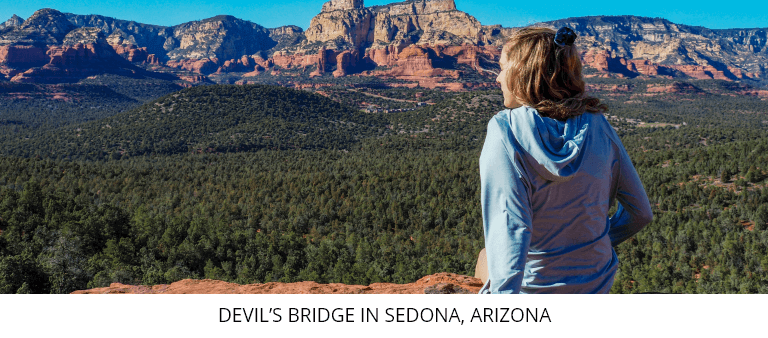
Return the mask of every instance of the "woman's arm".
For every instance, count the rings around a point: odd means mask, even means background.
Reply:
[[[523,279],[526,260],[531,238],[531,211],[529,190],[514,163],[514,150],[509,142],[509,127],[506,120],[497,116],[489,122],[486,138],[480,158],[481,198],[488,268],[488,283],[482,290],[494,293],[519,293]]]
[[[616,246],[638,232],[645,226],[652,221],[653,215],[647,195],[638,174],[631,161],[624,147],[619,140],[618,146],[620,154],[619,164],[620,170],[617,193],[616,197],[619,202],[619,206],[616,212],[610,219],[609,238],[610,236],[612,246]]]

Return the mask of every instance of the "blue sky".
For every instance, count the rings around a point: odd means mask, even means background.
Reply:
[[[473,15],[484,25],[500,24],[506,27],[516,27],[538,22],[572,17],[594,15],[632,15],[665,18],[675,23],[716,28],[768,28],[768,4],[764,1],[736,1],[730,2],[649,0],[645,1],[572,1],[503,1],[499,0],[477,1],[456,0],[458,9]],[[46,7],[77,14],[97,14],[144,23],[168,26],[224,14],[255,22],[269,28],[292,24],[307,28],[312,17],[320,11],[324,0],[295,1],[289,0],[208,0],[196,1],[150,0],[0,0],[0,23],[15,14],[25,19],[37,10]],[[396,1],[365,0],[366,6],[387,4]]]

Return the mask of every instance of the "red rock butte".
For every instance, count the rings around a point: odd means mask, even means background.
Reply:
[[[191,84],[195,82],[255,83],[270,75],[295,78],[278,80],[281,84],[304,86],[310,77],[313,87],[324,79],[333,84],[335,78],[350,76],[373,76],[392,86],[439,88],[455,90],[495,86],[493,79],[484,69],[496,67],[502,44],[520,28],[506,28],[499,25],[483,25],[473,16],[457,9],[454,0],[416,0],[366,7],[362,0],[332,0],[325,3],[305,30],[291,25],[268,29],[252,22],[225,15],[168,27],[151,25],[94,15],[65,14],[52,9],[39,10],[26,20],[15,16],[0,25],[0,75],[13,82],[76,82],[84,77],[107,72],[138,72],[138,68],[175,75],[179,81]],[[762,29],[707,29],[675,24],[664,19],[629,16],[597,16],[557,20],[536,25],[553,28],[573,27],[579,37],[576,41],[589,77],[713,79],[726,80],[763,79],[768,58],[768,46]],[[127,61],[123,63],[115,62],[116,58]],[[472,77],[474,82],[461,80]]]

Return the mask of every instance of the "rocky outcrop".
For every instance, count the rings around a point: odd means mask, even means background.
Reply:
[[[72,30],[66,34],[62,43],[64,45],[90,44],[94,44],[106,42],[106,38],[103,33],[101,29],[92,27],[82,27]]]
[[[768,90],[760,90],[754,89],[752,90],[740,91],[739,94],[744,95],[757,97],[765,99],[768,99]]]
[[[341,77],[347,75],[350,71],[350,70],[355,68],[358,58],[357,51],[343,51],[337,55],[336,59],[336,63],[337,69],[333,73],[333,77]]]
[[[173,33],[173,28],[140,23],[133,21],[121,20],[109,17],[98,15],[79,15],[66,13],[65,15],[69,21],[76,27],[95,27],[102,30],[110,45],[134,45],[147,48],[148,53],[154,54],[159,58],[161,62],[167,61],[166,51],[165,46],[172,47]]]
[[[239,58],[244,55],[251,55],[261,51],[270,49],[276,44],[269,38],[270,32],[262,26],[230,16],[217,16],[209,19],[187,23],[174,27],[173,39],[166,49],[170,49],[167,54],[169,60],[198,59],[214,59],[226,60]]]
[[[629,60],[623,57],[614,57],[609,50],[601,50],[591,49],[582,54],[582,61],[585,66],[592,68],[598,72],[616,77],[624,77],[645,76],[654,77],[658,76],[677,77],[682,76],[697,79],[717,79],[724,80],[741,79],[748,77],[748,73],[742,71],[738,69],[731,68],[724,71],[709,65],[683,65],[675,64],[669,65],[657,64],[649,60],[641,59],[633,59]]]
[[[219,67],[218,64],[218,59],[212,59],[207,58],[203,59],[185,59],[181,60],[169,61],[166,64],[168,67],[181,69],[200,74],[205,74],[205,75],[213,73],[217,71]]]
[[[628,66],[629,71],[638,73],[647,76],[654,77],[660,75],[659,70],[659,65],[655,64],[648,60],[630,60]]]
[[[262,53],[264,57],[271,51],[276,51],[290,49],[294,48],[306,42],[306,38],[303,31],[300,27],[293,25],[289,25],[268,29],[269,33],[269,38],[273,40],[276,44],[266,53]]]
[[[303,54],[301,53],[295,54],[283,52],[276,52],[265,66],[271,67],[273,65],[283,69],[300,68],[304,69],[315,66],[318,73],[322,75],[331,64],[335,64],[336,54],[333,50],[320,49],[320,51],[316,54]]]
[[[499,25],[489,25],[487,26],[482,26],[481,29],[479,38],[482,43],[486,45],[490,45],[499,47],[503,46],[506,41],[518,28],[506,28]]]
[[[592,92],[599,91],[603,92],[620,93],[624,93],[631,92],[635,86],[630,83],[618,85],[603,84],[587,83],[587,90]]]
[[[257,65],[255,58],[251,56],[244,56],[239,59],[234,59],[225,61],[217,70],[216,73],[233,72],[249,72],[254,70]]]
[[[190,84],[208,83],[212,83],[208,77],[200,75],[180,75],[179,78],[180,79],[189,83],[187,84],[183,83],[179,85],[181,85],[185,87],[190,87]]]
[[[518,29],[499,26],[482,26],[474,17],[457,9],[453,0],[412,0],[367,8],[362,0],[333,0],[325,3],[306,31],[297,26],[285,26],[267,29],[255,23],[223,15],[170,27],[157,26],[95,15],[81,15],[62,13],[52,9],[41,9],[25,21],[16,16],[0,25],[0,73],[9,79],[48,63],[43,56],[50,48],[69,47],[88,54],[80,45],[100,46],[99,50],[111,50],[128,62],[152,66],[145,68],[191,76],[230,72],[241,73],[210,78],[223,81],[233,82],[265,72],[284,75],[317,77],[331,73],[337,77],[360,74],[398,80],[397,85],[459,88],[464,86],[454,79],[472,71],[482,72],[496,68],[501,45]],[[555,28],[570,26],[580,35],[576,45],[581,50],[587,76],[614,77],[657,77],[734,80],[743,79],[763,80],[768,62],[766,29],[739,29],[717,30],[675,24],[666,20],[628,16],[571,18],[539,24]],[[83,54],[79,59],[101,62],[93,67],[80,64],[79,68],[100,69],[104,63]],[[81,70],[71,68],[71,74],[83,74]],[[493,77],[486,77],[491,85]]]
[[[107,287],[72,292],[75,294],[474,294],[478,293],[483,284],[480,279],[467,276],[449,273],[439,273],[426,276],[413,283],[406,284],[376,283],[367,286],[361,285],[347,285],[338,283],[324,284],[309,281],[292,283],[281,283],[273,282],[261,284],[254,284],[242,285],[214,280],[194,280],[188,279],[169,284],[149,286],[136,286],[114,283]]]
[[[151,63],[157,61],[153,56],[146,54],[146,50],[137,49],[125,50],[108,45],[99,30],[94,28],[72,30],[65,38],[66,44],[44,47],[18,45],[0,46],[0,64],[4,65],[0,71],[9,80],[14,82],[35,83],[47,83],[74,82],[91,75],[105,73],[119,73],[132,74],[136,71],[128,61]],[[126,59],[121,58],[116,52],[123,52],[128,53]]]
[[[667,65],[663,66],[671,69],[677,70],[688,76],[692,78],[699,79],[711,79],[730,80],[731,78],[727,76],[722,70],[719,70],[714,67],[710,65]],[[732,73],[728,75],[733,75]]]
[[[373,17],[371,11],[366,9],[350,9],[348,10],[336,10],[329,12],[322,12],[316,16],[311,20],[310,25],[305,34],[308,44],[323,45],[331,49],[358,49],[363,48],[368,45],[372,37],[370,33]]]
[[[662,68],[660,74],[672,76],[679,74],[695,78],[737,79],[763,72],[768,61],[766,29],[731,29],[717,30],[676,24],[664,19],[629,16],[596,16],[558,20],[539,24],[556,29],[563,26],[568,26],[574,29],[579,36],[576,43],[579,48],[584,51],[592,49],[609,51],[612,57],[633,60],[638,71],[643,74],[637,64],[647,61],[651,64],[667,68],[668,74]],[[653,73],[653,68],[647,69],[649,74]]]
[[[646,93],[673,93],[694,94],[698,94],[705,93],[703,90],[694,85],[690,83],[682,82],[674,82],[674,83],[667,85],[660,84],[656,85],[649,84],[646,89]]]
[[[42,34],[47,34],[56,39],[55,43],[60,43],[62,38],[75,27],[67,20],[65,15],[57,10],[46,8],[37,11],[21,25],[18,28],[23,31],[36,32]]]
[[[282,27],[268,29],[270,37],[274,39],[272,40],[278,41],[281,37],[302,34],[303,32],[302,28],[294,25],[288,25],[286,26],[280,26]]]
[[[323,4],[322,8],[322,12],[328,12],[342,10],[364,9],[364,4],[363,0],[332,0]]]
[[[0,29],[8,28],[13,27],[17,27],[22,25],[24,21],[23,19],[14,14],[12,17],[5,22],[4,23],[0,23]]]
[[[369,48],[365,57],[365,61],[387,69],[362,72],[366,75],[410,81],[415,85],[425,88],[432,88],[441,87],[451,90],[462,90],[466,88],[463,83],[454,81],[442,82],[446,80],[457,79],[461,77],[461,71],[454,69],[457,65],[466,65],[477,71],[482,71],[482,67],[489,66],[482,64],[490,60],[493,64],[489,67],[497,67],[495,63],[500,53],[499,49],[492,46],[481,47],[468,45],[460,46],[441,45],[433,46],[418,45],[400,46],[391,45],[380,49]]]
[[[33,67],[12,77],[10,81],[28,83],[48,83],[73,82],[90,75],[102,73],[131,72],[129,64],[117,55],[113,49],[104,43],[93,43],[89,44],[78,44],[67,46],[51,46],[46,53],[49,59],[47,64],[40,67]]]
[[[67,19],[65,15],[58,11],[53,9],[46,8],[37,11],[19,26],[15,26],[8,30],[4,30],[0,36],[0,45],[20,44],[29,45],[53,45],[60,44],[68,32],[75,28]]]
[[[76,44],[71,46],[51,47],[47,53],[50,58],[49,64],[65,68],[70,68],[74,66],[87,66],[92,67],[109,66],[111,62],[117,61],[114,52],[111,48],[98,44]]]
[[[135,45],[125,45],[115,44],[110,46],[114,49],[115,53],[119,55],[128,61],[134,63],[146,64],[151,65],[159,66],[160,62],[156,55],[149,53],[146,47],[138,47]]]
[[[425,0],[409,1],[365,8],[362,1],[350,0],[334,0],[325,4],[321,13],[313,18],[306,32],[306,37],[309,44],[320,43],[331,49],[343,49],[380,48],[392,44],[413,43],[427,45],[452,44],[478,44],[481,28],[479,21],[466,13],[457,10],[453,0]]]
[[[46,50],[42,48],[33,46],[22,46],[17,45],[13,46],[0,46],[0,64],[5,64],[11,67],[26,68],[41,66],[47,63],[50,59],[46,53]]]
[[[372,42],[374,46],[405,40],[418,44],[431,45],[445,45],[478,44],[480,36],[481,26],[478,20],[466,13],[457,10],[453,0],[425,0],[421,1],[410,1],[382,6],[372,7],[372,11],[376,14],[376,23]]]

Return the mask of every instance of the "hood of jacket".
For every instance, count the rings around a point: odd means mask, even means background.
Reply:
[[[541,116],[534,108],[523,106],[508,111],[509,123],[514,139],[520,148],[527,163],[531,166],[543,177],[548,180],[560,182],[570,180],[574,174],[578,172],[582,164],[583,150],[586,146],[590,122],[594,119],[594,114],[585,113],[562,121]]]

